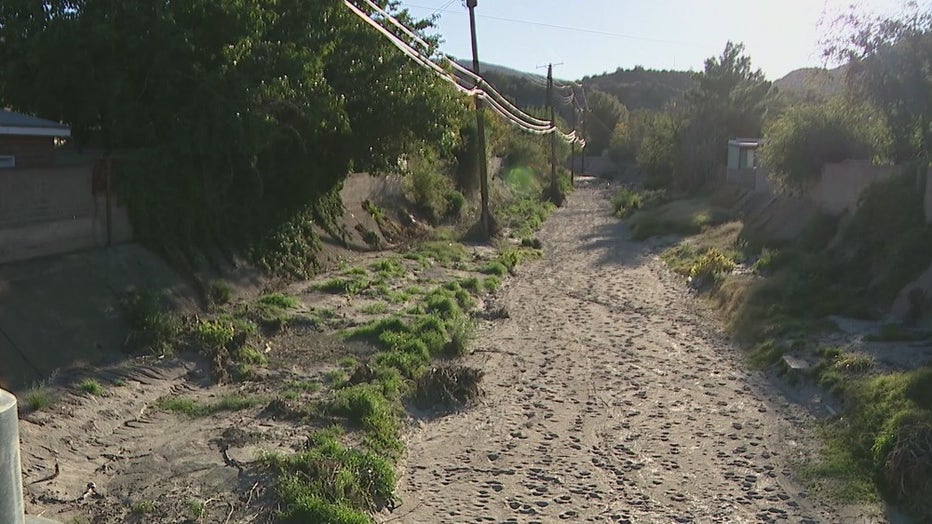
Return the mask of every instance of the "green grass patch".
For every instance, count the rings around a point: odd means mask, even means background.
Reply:
[[[640,210],[656,207],[664,202],[665,198],[665,190],[636,190],[628,188],[623,188],[616,193],[612,199],[612,205],[615,216],[622,218],[626,218],[631,216],[636,212]]]
[[[100,396],[104,394],[104,388],[98,381],[94,379],[89,378],[84,380],[79,384],[79,388],[84,392],[96,396]]]
[[[418,260],[430,260],[444,266],[467,261],[470,257],[466,248],[462,243],[451,241],[429,241],[420,245],[411,255],[417,257]]]
[[[642,240],[653,236],[668,235],[693,235],[702,232],[705,228],[723,223],[732,219],[732,213],[727,210],[713,206],[704,199],[690,199],[673,201],[655,208],[643,211],[631,217],[630,221],[633,239]]]
[[[369,268],[379,276],[385,279],[394,279],[404,277],[407,273],[407,269],[403,263],[397,258],[387,258],[371,264]]]
[[[348,278],[334,278],[314,285],[313,289],[326,293],[352,295],[358,294],[370,286],[372,282],[365,276],[358,275]]]
[[[46,408],[53,402],[53,395],[50,389],[45,386],[39,385],[31,388],[24,393],[20,398],[20,402],[26,412],[32,412],[41,410]]]
[[[491,292],[497,291],[501,286],[501,279],[495,276],[489,276],[484,278],[482,282],[483,287],[488,291]]]
[[[508,268],[500,261],[497,260],[488,262],[479,267],[478,271],[483,274],[487,275],[491,275],[501,277],[508,274]]]
[[[392,462],[370,451],[346,448],[332,432],[318,432],[310,436],[310,444],[307,450],[291,456],[268,455],[263,460],[278,476],[275,491],[283,509],[279,518],[285,522],[323,522],[335,524],[368,524],[372,521],[367,514],[393,503],[396,478]]]
[[[372,315],[379,314],[384,314],[388,312],[389,308],[387,304],[380,302],[376,302],[374,303],[368,304],[361,308],[361,312]]]
[[[847,500],[875,499],[879,490],[902,504],[924,522],[932,518],[932,441],[932,366],[911,371],[849,379],[839,388],[842,394],[852,405],[847,416],[828,425],[825,432],[827,451],[823,461],[812,466],[808,472],[816,483],[831,494]],[[836,365],[844,365],[844,360],[836,360]]]
[[[189,397],[164,397],[158,400],[157,407],[166,411],[185,415],[191,417],[201,417],[213,415],[221,412],[238,411],[255,407],[265,402],[262,398],[231,394],[221,397],[213,402],[203,403]]]

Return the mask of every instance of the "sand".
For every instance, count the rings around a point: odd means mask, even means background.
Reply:
[[[499,300],[511,317],[483,326],[471,363],[485,370],[485,397],[477,406],[451,415],[417,421],[407,436],[407,456],[400,476],[399,495],[404,503],[392,513],[379,514],[379,521],[413,523],[468,522],[884,522],[877,508],[831,508],[794,483],[791,464],[808,459],[814,447],[812,416],[788,401],[763,373],[751,372],[700,300],[642,244],[629,241],[625,224],[611,216],[605,183],[590,180],[540,231],[546,258],[521,267],[519,277],[509,282]]]

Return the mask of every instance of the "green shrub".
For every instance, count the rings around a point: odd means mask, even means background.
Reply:
[[[508,269],[502,262],[498,261],[490,261],[481,266],[478,270],[479,272],[487,275],[491,275],[500,277],[508,274]]]
[[[791,108],[771,123],[765,131],[766,140],[761,148],[762,161],[771,168],[774,177],[789,185],[804,186],[818,178],[824,164],[849,159],[870,159],[884,152],[889,146],[889,136],[878,114],[867,105],[854,107],[840,100],[816,105],[805,105]]]
[[[735,269],[736,265],[733,260],[714,248],[710,248],[699,256],[689,270],[689,277],[692,281],[697,283],[714,281],[723,275],[729,274]]]

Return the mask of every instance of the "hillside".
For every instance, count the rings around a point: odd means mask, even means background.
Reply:
[[[581,82],[586,89],[597,89],[616,96],[628,109],[660,109],[668,102],[679,97],[693,85],[692,73],[683,71],[660,71],[637,67],[629,70],[619,68],[613,73],[584,77]],[[480,68],[482,75],[503,94],[524,108],[545,106],[546,101],[546,79],[542,74],[525,72],[498,65],[481,63]],[[466,60],[457,60],[460,64],[471,68],[471,62]],[[558,84],[571,84],[571,81],[557,80]]]
[[[619,68],[615,72],[583,78],[582,83],[588,89],[597,89],[615,95],[629,110],[640,109],[647,109],[658,110],[670,101],[677,98],[694,85],[693,73],[684,71],[650,70],[639,66],[628,70]]]
[[[839,67],[834,69],[816,68],[802,68],[792,71],[783,77],[773,82],[774,86],[780,90],[797,92],[802,94],[814,92],[826,96],[838,94],[845,89],[845,67]]]

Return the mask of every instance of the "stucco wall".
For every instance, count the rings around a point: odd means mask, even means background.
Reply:
[[[106,200],[104,195],[93,196],[91,192],[91,167],[0,170],[0,263],[103,246],[107,244]],[[112,210],[112,241],[116,243],[128,241],[133,237],[126,211],[115,205]]]
[[[16,136],[0,135],[0,155],[15,155],[15,168],[29,168],[50,167],[54,165],[53,137],[31,136]]]
[[[822,209],[830,213],[839,214],[847,211],[852,213],[856,208],[860,197],[863,191],[873,183],[887,179],[898,172],[899,168],[895,166],[876,166],[867,161],[855,161],[851,160],[839,163],[825,164],[820,179],[809,195]]]

